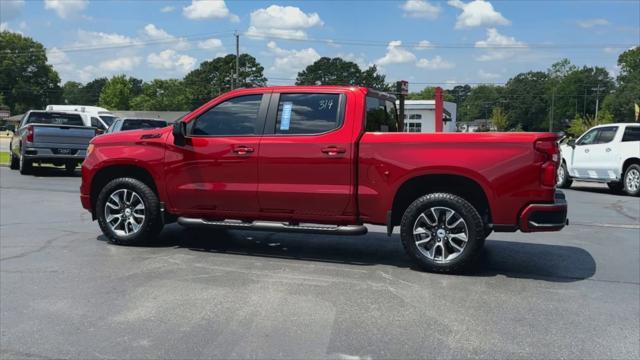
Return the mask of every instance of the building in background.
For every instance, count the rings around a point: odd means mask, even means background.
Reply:
[[[431,133],[436,132],[436,100],[405,100],[404,132],[416,132]],[[457,128],[456,124],[457,106],[455,103],[445,101],[443,104],[443,132],[456,132]]]

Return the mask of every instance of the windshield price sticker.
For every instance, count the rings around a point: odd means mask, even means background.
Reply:
[[[291,102],[283,102],[283,106],[282,111],[280,122],[280,130],[289,130],[290,126],[290,122],[293,103]]]

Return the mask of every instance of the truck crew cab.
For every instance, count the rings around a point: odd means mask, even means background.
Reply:
[[[555,133],[516,133],[434,134],[401,132],[394,97],[362,87],[322,86],[293,86],[233,90],[218,97],[187,115],[171,128],[130,131],[104,135],[93,139],[82,167],[81,202],[97,220],[103,233],[114,243],[131,244],[153,239],[166,223],[175,219],[180,225],[351,235],[366,234],[365,223],[386,225],[389,235],[395,226],[400,226],[402,243],[410,256],[428,271],[458,272],[471,263],[491,231],[558,231],[566,225],[567,204],[562,193],[555,189],[559,152]]]

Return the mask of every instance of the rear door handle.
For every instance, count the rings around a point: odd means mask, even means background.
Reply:
[[[245,155],[249,153],[253,153],[254,152],[254,148],[242,145],[238,145],[240,146],[236,146],[233,148],[233,152],[239,155]]]
[[[585,151],[584,149],[585,153],[589,153],[589,149],[585,149]]]
[[[321,151],[326,154],[332,156],[334,156],[338,154],[342,154],[346,152],[346,150],[345,148],[341,148],[334,146],[330,146],[328,147],[322,148]]]
[[[611,148],[606,148],[606,150],[605,148],[606,152],[611,152]]]

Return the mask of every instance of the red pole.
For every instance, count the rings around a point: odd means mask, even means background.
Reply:
[[[443,132],[443,106],[442,87],[436,87],[435,90],[435,132]]]

